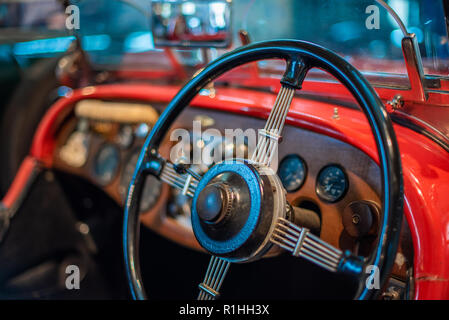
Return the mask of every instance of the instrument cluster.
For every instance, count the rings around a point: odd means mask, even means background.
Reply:
[[[381,188],[379,166],[360,150],[330,137],[292,126],[285,126],[283,140],[278,151],[279,163],[277,173],[286,191],[286,197],[293,210],[297,208],[313,211],[320,216],[320,237],[334,246],[363,254],[369,252],[378,226]],[[54,158],[54,164],[57,169],[82,177],[101,188],[120,205],[125,205],[129,185],[134,173],[140,150],[147,136],[164,106],[134,108],[129,102],[126,108],[126,113],[116,114],[106,110],[101,103],[95,102],[77,109],[76,115],[62,126],[58,135]],[[263,127],[265,120],[210,110],[188,108],[173,126],[187,131],[190,139],[182,148],[178,158],[170,155],[172,148],[177,142],[166,140],[161,145],[159,150],[162,156],[175,162],[182,162],[189,158],[193,159],[194,145],[203,155],[210,150],[219,150],[228,156],[235,157],[238,153],[247,159],[250,155],[248,143],[245,139],[231,141],[219,135],[231,126],[243,130]],[[191,199],[180,190],[172,188],[149,174],[146,179],[141,198],[142,223],[165,237],[190,248],[201,250],[192,232],[190,217]],[[207,171],[214,161],[220,161],[224,159],[216,154],[206,154],[215,160],[208,164],[192,163],[189,169],[200,175]],[[193,121],[200,121],[204,130],[211,128],[216,129],[217,136],[211,135],[207,137],[195,135],[192,125]],[[405,273],[405,267],[396,272]]]
[[[316,185],[315,190],[318,197],[324,202],[333,203],[340,201],[344,197],[349,186],[349,181],[347,176],[343,167],[337,164],[328,164],[321,169],[316,179]],[[289,154],[281,160],[278,170],[278,174],[284,187],[288,193],[297,192],[303,185],[307,176],[307,166],[305,161],[298,154]]]
[[[149,106],[144,111],[148,121],[139,123],[137,116],[134,120],[130,114],[144,109],[140,104],[135,111],[121,114],[121,118],[126,117],[128,122],[119,122],[116,115],[109,110],[117,106],[109,106],[107,113],[103,104],[96,101],[87,106],[85,102],[77,109],[77,116],[71,125],[67,126],[67,132],[63,137],[58,153],[59,164],[65,169],[69,168],[101,187],[121,204],[125,203],[128,190],[138,160],[140,149],[151,128],[150,120],[155,123],[159,113]],[[326,151],[317,149],[314,153],[306,153],[296,148],[297,140],[290,140],[289,148],[284,148],[285,143],[280,146],[280,160],[277,172],[291,202],[297,203],[298,197],[318,207],[335,206],[342,212],[347,204],[344,200],[351,186],[350,179],[344,165],[349,161],[332,162],[332,158],[328,161],[323,161]],[[190,138],[185,145],[177,145],[177,149],[183,151],[171,161],[180,163],[193,158],[192,150],[199,147],[203,155],[208,150],[218,150],[224,155],[208,154],[215,161],[221,161],[225,155],[244,154],[244,158],[249,158],[247,141],[238,144],[234,141],[228,141],[221,135],[204,137],[196,135],[189,126],[195,120],[200,121],[204,127],[218,126],[217,118],[204,114],[193,113],[189,122],[189,117],[184,117],[179,126],[188,130]],[[142,194],[141,209],[143,213],[154,207],[162,192],[162,182],[153,176],[148,176]],[[190,199],[176,190],[171,190],[166,213],[173,218],[189,217]],[[199,174],[204,174],[215,162],[206,165],[202,163],[190,165],[190,169]],[[244,124],[220,115],[220,123]],[[148,110],[152,110],[155,118],[148,120]],[[298,150],[294,153],[285,153],[286,150]],[[174,144],[165,142],[170,149]],[[253,125],[257,128],[259,119]],[[227,128],[217,128],[219,132]],[[130,104],[128,108],[137,108]],[[313,137],[314,141],[322,138]],[[122,103],[117,110],[124,107]],[[289,127],[288,130],[298,130]],[[295,132],[296,136],[302,132]],[[327,141],[328,145],[335,146]]]
[[[286,191],[287,200],[293,209],[306,209],[316,212],[321,220],[320,234],[331,244],[346,249],[354,249],[360,239],[367,239],[368,246],[376,226],[381,190],[379,180],[379,169],[376,163],[361,151],[335,139],[299,128],[286,126],[278,153],[279,162],[277,173]],[[123,104],[110,106],[106,109],[103,104],[95,101],[76,109],[76,116],[61,129],[56,155],[56,167],[85,178],[102,189],[121,205],[125,204],[129,185],[134,174],[141,147],[163,107],[133,106],[130,102],[122,113]],[[187,140],[170,141],[171,133],[167,134],[159,150],[163,157],[175,163],[190,163],[189,169],[199,175],[204,174],[215,162],[234,157],[250,158],[249,141],[238,135],[231,139],[224,134],[230,125],[241,130],[263,127],[264,120],[252,118],[210,110],[206,111],[188,107],[184,115],[178,119],[173,128],[183,130]],[[158,232],[184,245],[190,241],[191,247],[197,245],[191,229],[190,216],[191,198],[180,190],[172,188],[155,177],[148,175],[142,192],[141,207],[143,223],[151,228],[157,220]],[[194,162],[194,152],[212,159],[211,163]],[[207,135],[198,134],[192,124],[198,120]],[[119,115],[111,112],[116,107]],[[153,112],[153,118],[147,116]]]

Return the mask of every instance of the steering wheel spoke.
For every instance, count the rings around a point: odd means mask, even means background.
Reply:
[[[351,273],[357,275],[361,272],[361,268],[356,268],[352,270],[348,270],[348,264],[358,265],[364,261],[359,257],[355,257],[348,252],[344,252],[327,243],[312,233],[306,228],[300,227],[284,218],[280,218],[278,221],[271,238],[271,242],[292,253],[293,256],[303,258],[331,272],[338,272]]]
[[[259,130],[259,136],[258,143],[251,159],[252,162],[268,166],[270,166],[277,151],[278,145],[287,115],[289,109],[296,89],[286,86],[282,86],[280,91],[277,97],[273,108],[270,114],[264,129]]]
[[[192,198],[194,194],[201,176],[189,169],[182,165],[176,165],[165,159],[153,152],[153,153],[150,157],[142,166],[145,172],[153,175],[157,177],[162,181],[166,183],[170,186],[182,190],[183,194],[188,196]]]
[[[259,130],[258,138],[258,143],[251,159],[252,163],[257,163],[261,165],[270,166],[277,152],[278,145],[282,137],[281,135],[284,127],[285,121],[293,99],[296,89],[300,89],[303,81],[309,69],[308,65],[301,59],[287,61],[287,68],[281,81],[282,85],[264,128],[265,129]]]
[[[218,298],[220,294],[219,293],[220,288],[227,273],[231,263],[221,258],[214,256],[212,256],[203,282],[199,284],[200,291],[197,300],[214,300]]]
[[[162,171],[160,175],[160,179],[164,182],[168,184],[172,187],[182,190],[182,193],[190,197],[193,197],[199,181],[199,176],[193,172],[189,170],[184,171],[180,171],[176,166],[176,165],[170,162],[166,162]]]

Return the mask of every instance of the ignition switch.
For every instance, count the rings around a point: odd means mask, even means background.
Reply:
[[[374,202],[368,201],[355,201],[346,206],[343,213],[343,224],[346,231],[349,235],[355,238],[361,238],[368,235],[372,235],[376,234],[377,230],[377,224],[379,213],[379,207]]]

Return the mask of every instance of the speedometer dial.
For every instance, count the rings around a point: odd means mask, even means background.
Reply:
[[[306,174],[306,166],[303,160],[296,154],[292,154],[285,157],[281,162],[279,166],[278,173],[279,177],[282,181],[283,185],[287,192],[293,192],[299,189],[303,184],[305,180]]]
[[[333,203],[338,201],[343,198],[348,188],[349,184],[347,177],[344,171],[340,166],[336,165],[328,165],[321,170],[318,176],[316,186],[316,192],[319,197],[323,200],[327,202]]]

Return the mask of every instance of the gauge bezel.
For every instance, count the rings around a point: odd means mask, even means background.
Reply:
[[[305,160],[299,155],[295,153],[292,153],[287,155],[283,158],[279,164],[277,172],[278,175],[284,188],[287,192],[288,193],[293,193],[301,189],[305,183],[306,179],[307,181],[308,169],[307,164]],[[300,161],[303,165],[304,169],[304,177],[301,182],[299,186],[296,188],[288,191],[279,175],[280,169],[282,165],[285,161],[289,160],[291,158],[296,158],[300,160]]]
[[[120,149],[114,144],[106,142],[102,142],[104,143],[101,143],[96,152],[93,158],[91,171],[94,181],[100,185],[100,186],[104,187],[109,185],[112,184],[119,174],[122,163],[122,159],[120,151]],[[106,181],[106,180],[101,179],[96,170],[98,162],[98,158],[100,154],[104,149],[109,147],[112,148],[116,152],[117,156],[117,164],[110,179]]]
[[[337,163],[330,163],[321,168],[316,178],[315,187],[315,191],[320,200],[326,203],[336,203],[342,200],[346,195],[348,191],[350,183],[349,180],[347,173],[344,167],[341,165]],[[334,200],[330,200],[326,198],[323,194],[323,192],[319,187],[319,181],[321,176],[326,169],[331,168],[329,167],[334,167],[340,169],[343,174],[345,178],[345,188],[343,192],[338,198]]]

